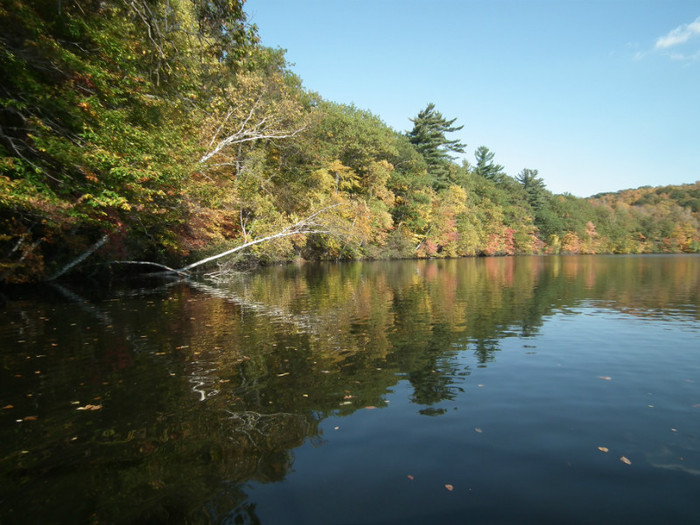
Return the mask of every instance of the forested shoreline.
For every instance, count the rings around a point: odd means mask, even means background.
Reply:
[[[418,258],[573,253],[700,253],[700,183],[628,190],[586,198],[551,194],[533,166],[509,176],[486,146],[464,145],[450,136],[462,126],[459,118],[447,118],[431,103],[411,117],[412,129],[406,133],[394,130],[368,111],[329,101],[305,88],[286,62],[283,50],[264,47],[246,18],[242,0],[105,0],[101,1],[4,0],[0,12],[0,283],[37,282],[76,272],[100,272],[118,262],[152,262],[177,268],[270,236],[275,240],[252,245],[247,253],[258,262],[272,262],[299,259]],[[454,160],[461,153],[473,158],[472,162]]]

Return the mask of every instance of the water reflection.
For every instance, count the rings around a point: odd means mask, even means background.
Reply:
[[[241,276],[225,287],[183,282],[141,290],[61,288],[5,291],[0,327],[2,369],[0,373],[0,471],[3,497],[1,523],[102,522],[257,522],[256,511],[247,501],[245,483],[255,480],[262,483],[284,480],[293,465],[292,450],[307,442],[323,444],[320,422],[331,416],[347,416],[359,410],[387,408],[387,397],[402,381],[410,385],[409,400],[424,417],[445,415],[444,403],[463,394],[476,368],[490,366],[508,338],[533,339],[552,315],[597,307],[643,318],[698,321],[700,309],[700,258],[691,256],[653,257],[539,257],[331,264],[276,267]]]

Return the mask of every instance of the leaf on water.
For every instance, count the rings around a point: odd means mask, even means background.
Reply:
[[[607,447],[599,446],[598,449],[599,450],[605,453],[608,453],[609,451],[609,449]]]
[[[624,456],[622,456],[619,460],[628,465],[630,465],[632,464],[630,460]]]
[[[481,428],[477,427],[474,430],[476,431],[474,432],[481,433],[484,431]]]
[[[286,376],[290,374],[290,372],[287,372],[283,373],[277,374],[277,377],[282,377]]]
[[[375,406],[365,406],[367,407],[363,407],[368,410],[372,410],[378,408]]]
[[[454,490],[454,486],[451,484],[445,484],[444,486],[448,491],[452,491]]]
[[[414,476],[409,474],[408,476],[407,474],[407,478],[410,480],[414,480]]]
[[[14,408],[14,406],[10,404],[7,405],[2,408],[5,410],[6,410]]]
[[[37,421],[38,419],[38,417],[36,416],[27,416],[23,418],[23,421]]]
[[[81,407],[77,407],[76,410],[85,411],[93,411],[100,410],[102,407],[101,403],[100,405],[87,404],[87,405]]]
[[[609,376],[598,376],[598,378],[603,380],[610,381],[612,378]]]

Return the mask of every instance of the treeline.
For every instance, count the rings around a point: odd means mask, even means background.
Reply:
[[[255,245],[250,251],[257,260],[348,258],[439,257],[532,253],[700,252],[699,185],[634,190],[587,199],[550,193],[534,168],[509,177],[486,146],[476,147],[473,162],[456,163],[452,155],[466,152],[466,146],[448,136],[461,128],[430,104],[413,118],[413,130],[400,134],[366,111],[328,101],[304,89],[300,79],[289,70],[282,51],[261,46],[254,27],[247,23],[241,0],[33,0],[4,0],[0,12],[0,282],[42,281],[69,271],[99,268],[112,261],[150,261],[179,265],[285,230],[309,217],[303,227],[273,242]]]

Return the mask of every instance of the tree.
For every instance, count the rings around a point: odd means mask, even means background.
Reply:
[[[451,133],[461,130],[464,126],[453,126],[456,119],[447,120],[441,113],[436,110],[433,103],[429,103],[414,119],[410,119],[414,124],[413,129],[406,134],[409,140],[423,157],[428,167],[428,172],[433,176],[433,185],[436,190],[443,189],[450,184],[448,167],[449,161],[454,158],[448,152],[463,153],[466,145],[457,140],[451,140],[446,137],[446,133]]]
[[[534,170],[525,168],[516,176],[516,180],[521,184],[527,196],[528,202],[534,211],[542,207],[546,199],[546,189],[543,179],[538,177],[538,170]]]
[[[254,28],[247,25],[240,0],[181,1],[157,0],[107,0],[92,3],[6,0],[0,8],[0,72],[0,242],[0,280],[21,281],[46,279],[83,255],[97,252],[123,258],[133,254],[161,259],[182,254],[178,233],[184,221],[183,187],[198,149],[199,126],[213,99],[221,94],[222,78],[235,74],[255,43]]]
[[[490,151],[486,146],[480,146],[475,150],[476,165],[474,170],[477,175],[496,182],[500,182],[504,175],[503,170],[503,166],[494,164],[493,160],[495,153]]]

